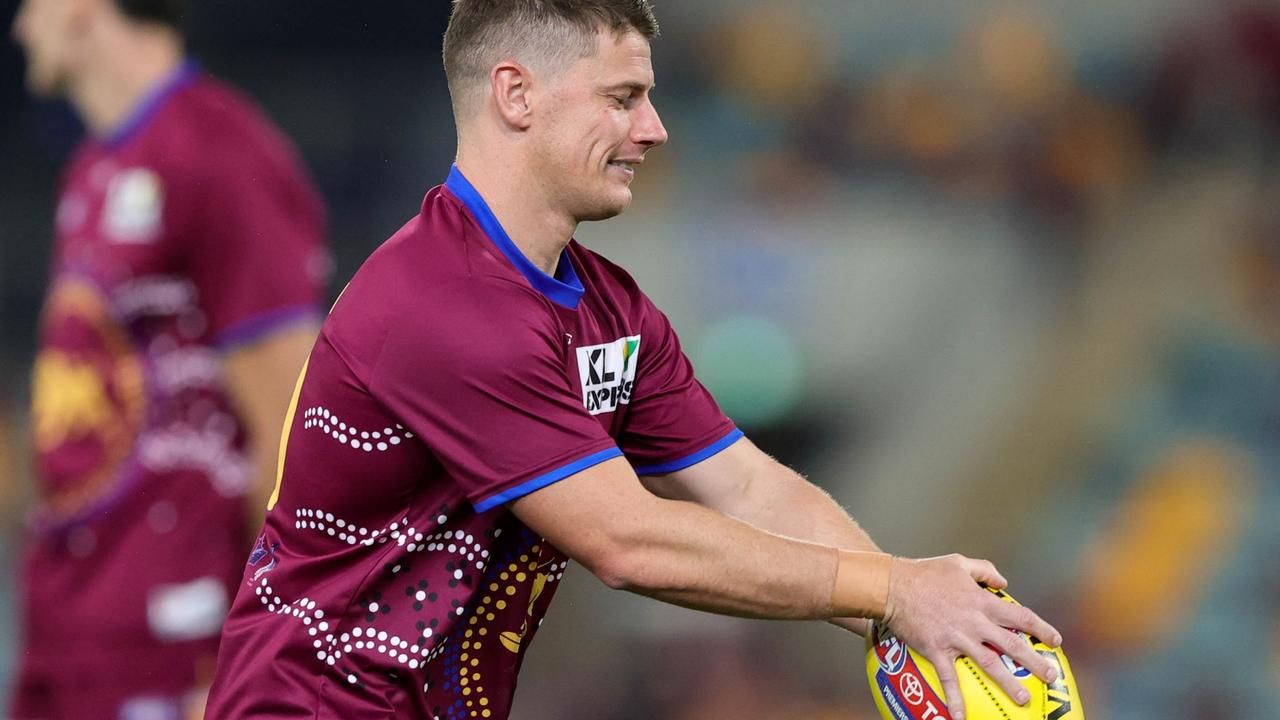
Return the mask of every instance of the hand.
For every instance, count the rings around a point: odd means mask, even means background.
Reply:
[[[895,635],[931,662],[937,671],[952,717],[956,720],[964,720],[965,711],[954,664],[959,656],[969,656],[1020,705],[1025,705],[1031,697],[1000,660],[999,653],[1008,655],[1048,684],[1057,680],[1057,669],[1011,629],[1028,633],[1055,647],[1061,644],[1061,634],[1028,608],[1001,600],[977,584],[982,583],[995,588],[1005,588],[1007,583],[990,562],[954,554],[921,560],[895,558],[890,583],[885,623]]]

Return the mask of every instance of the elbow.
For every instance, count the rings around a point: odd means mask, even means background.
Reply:
[[[632,549],[614,547],[599,553],[588,563],[584,563],[591,572],[602,582],[611,589],[642,593],[656,589],[656,579],[652,571],[653,564],[644,559],[645,553]]]
[[[604,584],[608,587],[614,590],[621,590],[634,592],[638,589],[635,583],[620,567],[609,566],[603,567],[595,573],[596,577]]]

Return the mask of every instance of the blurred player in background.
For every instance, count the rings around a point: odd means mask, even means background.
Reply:
[[[218,635],[256,525],[268,493],[290,386],[315,336],[327,267],[322,206],[289,143],[244,96],[203,74],[184,54],[181,0],[23,0],[12,33],[27,55],[27,85],[34,94],[67,98],[87,126],[88,135],[63,175],[56,214],[55,243],[34,374],[33,432],[41,503],[33,514],[22,574],[23,645],[11,716],[20,720],[186,717],[199,712],[214,667]]]
[[[213,718],[507,718],[520,665],[571,557],[610,585],[705,611],[752,617],[829,620],[865,632],[865,617],[884,620],[937,664],[957,719],[962,715],[952,661],[961,653],[976,658],[1022,703],[1027,696],[986,642],[1051,680],[1050,666],[1005,626],[1058,642],[1057,632],[1029,610],[1001,603],[974,582],[1005,583],[990,563],[954,556],[915,561],[887,556],[831,498],[748,442],[697,380],[669,323],[626,272],[572,240],[579,222],[612,218],[631,204],[631,181],[648,153],[668,136],[649,97],[655,82],[649,52],[657,24],[646,0],[456,0],[443,51],[459,138],[457,161],[445,184],[428,192],[419,214],[369,258],[333,308],[297,385],[289,413],[276,491],[225,630],[208,713]]]

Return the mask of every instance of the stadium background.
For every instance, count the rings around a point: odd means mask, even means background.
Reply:
[[[659,105],[673,138],[640,172],[634,209],[616,221],[583,227],[578,238],[626,266],[670,314],[704,381],[754,439],[834,493],[888,550],[909,556],[959,551],[996,560],[1020,597],[1064,628],[1091,718],[1274,718],[1280,698],[1280,332],[1280,5],[1246,0],[1104,0],[944,3],[915,0],[703,0],[658,4],[665,35],[655,45]],[[454,140],[438,53],[447,3],[191,2],[188,27],[192,52],[207,68],[249,90],[297,143],[329,202],[338,287],[446,174]],[[561,591],[526,667],[517,717],[673,720],[871,718],[858,642],[828,627],[718,619],[608,592],[579,569]],[[5,42],[0,62],[0,686],[13,668],[13,550],[30,491],[25,455],[27,379],[48,251],[55,176],[80,131],[66,107],[24,97],[21,54]],[[0,15],[8,28],[17,3],[3,0]]]

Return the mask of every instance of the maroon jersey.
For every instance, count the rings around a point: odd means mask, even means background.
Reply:
[[[208,711],[209,718],[507,718],[520,663],[569,561],[563,554],[520,522],[506,503],[611,458],[625,456],[640,473],[667,472],[692,465],[734,443],[741,435],[698,382],[668,322],[624,271],[572,241],[560,258],[556,277],[547,276],[519,253],[483,200],[455,167],[446,185],[429,192],[419,214],[369,258],[332,309],[297,387],[274,503],[228,619]]]
[[[86,668],[109,668],[114,686],[153,694],[195,682],[197,657],[211,657],[243,563],[245,521],[241,505],[249,474],[242,424],[225,393],[219,353],[306,318],[320,318],[325,264],[322,208],[289,145],[244,98],[187,64],[153,91],[120,130],[110,137],[85,140],[64,175],[56,218],[54,260],[40,325],[39,351],[34,370],[33,429],[40,503],[33,515],[23,577],[25,665],[16,714],[62,715],[32,698],[59,695],[58,682],[74,683]],[[115,708],[97,708],[94,716],[117,717]]]

